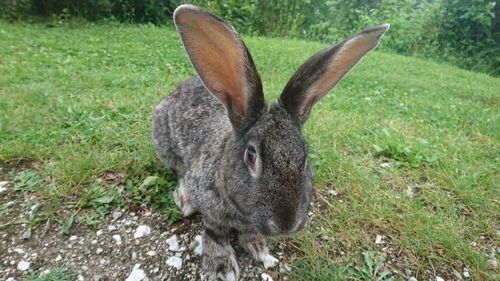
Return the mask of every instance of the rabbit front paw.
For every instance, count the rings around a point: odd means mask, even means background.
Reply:
[[[203,237],[203,247],[202,251],[203,259],[203,267],[205,275],[205,280],[212,281],[218,280],[229,281],[234,281],[239,280],[240,271],[236,259],[234,250],[227,239],[220,239],[212,233],[208,236],[206,231]]]
[[[238,238],[240,245],[250,254],[251,254],[254,259],[263,263],[265,269],[269,268],[274,267],[279,260],[270,254],[267,246],[266,239],[260,235],[250,234],[239,234]]]
[[[228,281],[234,281],[239,280],[239,268],[235,258],[234,254],[229,256],[207,257],[203,257],[203,265],[204,271],[206,275],[206,280],[211,281],[219,280]]]

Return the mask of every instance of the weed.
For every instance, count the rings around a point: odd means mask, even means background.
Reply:
[[[28,191],[32,192],[36,190],[36,189],[40,189],[40,188],[36,186],[42,183],[42,179],[40,175],[34,171],[32,170],[24,170],[19,173],[15,178],[15,187],[14,187],[16,191]]]
[[[77,274],[61,268],[54,268],[50,269],[49,273],[45,274],[42,273],[38,275],[36,273],[32,272],[27,274],[27,276],[23,279],[26,281],[73,281],[77,279]]]
[[[155,209],[161,210],[164,217],[170,224],[182,217],[181,213],[175,206],[172,193],[175,187],[175,183],[170,175],[168,179],[158,176],[149,176],[139,185],[135,185],[130,181],[127,182],[127,190],[135,204],[144,204]]]
[[[377,255],[372,251],[365,251],[363,254],[363,260],[358,262],[358,264],[352,268],[348,270],[349,275],[349,279],[359,280],[382,281],[391,281],[396,279],[391,277],[392,272],[386,268],[385,259],[384,254]]]

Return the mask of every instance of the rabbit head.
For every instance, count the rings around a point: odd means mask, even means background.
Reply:
[[[344,76],[363,56],[376,46],[383,33],[388,30],[389,25],[383,25],[363,31],[340,43],[320,51],[305,62],[295,73],[285,87],[279,98],[268,107],[265,101],[261,80],[250,54],[242,40],[233,27],[219,18],[192,5],[182,5],[174,13],[175,24],[191,62],[204,85],[225,106],[233,131],[229,145],[225,148],[221,172],[223,175],[224,197],[241,217],[258,232],[264,235],[291,234],[303,228],[307,220],[307,214],[312,188],[312,171],[307,159],[307,147],[301,133],[301,129],[309,114],[312,107],[336,85]]]

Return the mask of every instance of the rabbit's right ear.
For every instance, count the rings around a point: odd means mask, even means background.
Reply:
[[[295,120],[301,125],[305,122],[313,105],[317,103],[324,96],[354,67],[359,60],[371,50],[376,47],[381,37],[389,28],[389,24],[386,24],[365,30],[342,42],[321,51],[311,57],[299,68],[288,82],[279,99],[280,103]]]
[[[230,121],[236,131],[243,130],[253,123],[266,108],[261,81],[250,54],[240,37],[232,26],[226,23],[221,19],[192,5],[181,5],[175,10],[174,15],[175,24],[190,60],[207,89],[219,99],[226,107]]]

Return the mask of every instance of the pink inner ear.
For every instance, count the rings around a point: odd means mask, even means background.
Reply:
[[[248,96],[246,87],[247,83],[245,76],[245,56],[244,47],[234,29],[206,13],[201,11],[186,11],[176,17],[176,24],[191,61],[200,77],[208,89],[215,95],[229,108],[234,109],[243,119],[246,109]]]

